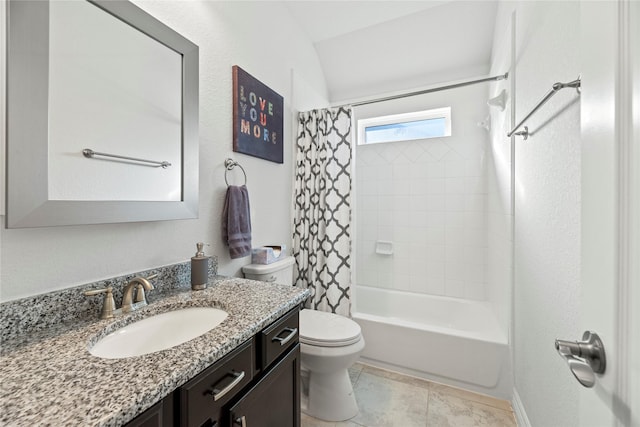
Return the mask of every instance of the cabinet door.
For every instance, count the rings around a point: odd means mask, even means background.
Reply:
[[[300,347],[298,343],[292,350],[271,369],[267,371],[265,376],[229,410],[231,427],[300,427]]]
[[[169,395],[164,399],[157,403],[125,425],[125,427],[174,427],[173,416],[173,395]]]

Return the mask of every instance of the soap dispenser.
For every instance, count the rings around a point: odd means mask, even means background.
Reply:
[[[207,287],[208,279],[208,275],[209,257],[204,255],[203,249],[204,243],[200,242],[196,243],[197,249],[195,256],[191,258],[191,286],[192,290],[202,290]]]

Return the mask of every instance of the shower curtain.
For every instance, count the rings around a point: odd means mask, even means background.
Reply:
[[[311,289],[311,294],[306,307],[347,316],[350,314],[351,256],[351,179],[352,171],[351,122],[352,108],[339,107],[299,113],[295,177],[293,227],[293,254],[297,264],[295,280],[296,286]]]

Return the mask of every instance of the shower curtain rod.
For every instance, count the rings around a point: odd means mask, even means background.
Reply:
[[[350,106],[354,107],[359,106],[392,100],[419,95],[466,86],[491,81],[498,81],[508,79],[508,71],[507,73],[500,75],[457,83],[428,89],[390,96],[364,101],[341,105],[340,107]]]

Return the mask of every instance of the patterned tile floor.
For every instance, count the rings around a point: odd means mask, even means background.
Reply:
[[[357,363],[349,371],[360,411],[355,417],[347,421],[335,423],[322,421],[302,414],[302,427],[458,427],[517,427],[510,402],[427,381]]]

